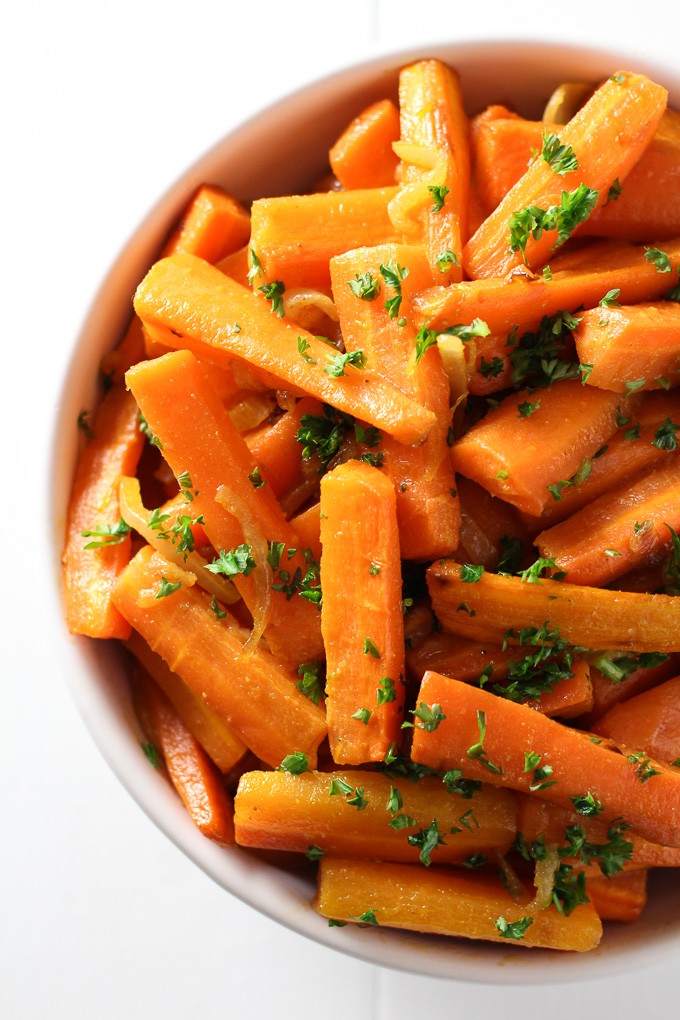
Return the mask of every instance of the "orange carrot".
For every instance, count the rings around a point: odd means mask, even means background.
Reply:
[[[639,694],[612,708],[598,720],[594,727],[594,732],[609,738],[634,750],[642,750],[658,760],[677,764],[680,758],[680,677],[676,676],[649,690]]]
[[[598,945],[602,932],[600,920],[591,905],[580,905],[568,917],[552,906],[528,917],[526,905],[518,904],[497,877],[479,873],[472,875],[454,868],[423,868],[419,865],[354,860],[347,858],[325,857],[320,862],[319,889],[315,905],[323,916],[347,922],[366,920],[378,925],[443,935],[508,943],[508,939],[501,934],[505,926],[523,922],[526,929],[521,937],[513,940],[513,945],[528,947],[540,946],[558,950],[588,951]]]
[[[259,647],[249,652],[243,649],[248,635],[228,614],[219,620],[211,608],[210,598],[193,584],[193,576],[169,563],[147,546],[137,554],[120,577],[114,595],[115,605],[131,625],[199,697],[237,732],[253,753],[273,767],[277,766],[287,754],[298,751],[307,755],[311,767],[315,766],[317,749],[326,732],[324,712],[296,689],[295,678],[280,667],[270,653]]]
[[[559,497],[561,488],[569,484],[586,458],[592,458],[616,429],[617,414],[624,414],[629,405],[618,395],[582,385],[577,379],[559,381],[539,391],[523,390],[509,395],[477,424],[472,426],[454,446],[451,452],[454,469],[477,482],[494,495],[529,513],[540,514],[543,508]]]
[[[508,850],[516,835],[514,794],[486,785],[475,792],[471,804],[450,792],[439,778],[424,778],[415,783],[397,780],[370,771],[348,770],[290,775],[284,772],[249,772],[241,777],[234,803],[236,838],[238,845],[305,853],[312,843],[324,852],[352,857],[375,857],[387,861],[418,861],[419,849],[406,838],[436,820],[445,840],[433,853],[433,863],[462,863],[469,855],[495,849]],[[469,807],[473,807],[474,821],[470,824]]]
[[[487,569],[494,569],[505,554],[516,550],[515,558],[519,563],[523,558],[523,549],[529,547],[529,533],[519,514],[511,504],[493,496],[478,484],[460,475],[457,479],[457,486],[461,507],[460,547],[456,557],[470,563],[483,565]]]
[[[647,869],[640,869],[608,878],[604,876],[594,876],[587,879],[586,884],[587,894],[600,919],[630,922],[638,919],[647,902]]]
[[[143,437],[139,430],[136,404],[121,386],[113,386],[104,397],[91,426],[82,418],[89,435],[78,459],[70,497],[62,563],[66,622],[71,632],[99,638],[127,638],[130,632],[129,626],[112,604],[111,595],[117,577],[130,557],[130,539],[125,528],[121,529],[118,487],[120,476],[134,472],[143,446]],[[85,530],[93,534],[83,537]],[[96,547],[85,548],[92,542]]]
[[[272,314],[268,303],[206,263],[191,256],[174,256],[155,264],[139,288],[135,300],[137,311],[144,322],[162,331],[164,342],[174,348],[188,348],[204,359],[228,364],[236,356],[276,376],[286,387],[311,395],[394,435],[401,443],[416,444],[423,441],[432,427],[435,415],[407,398],[396,388],[367,368],[345,366],[337,362],[338,355],[321,340]]]
[[[383,760],[391,744],[398,739],[403,710],[404,640],[401,569],[394,486],[379,470],[359,461],[350,461],[329,471],[321,480],[321,585],[324,592],[321,619],[327,663],[327,711],[330,746],[334,761],[345,765]]]
[[[269,486],[279,501],[293,490],[300,487],[307,479],[302,454],[303,447],[296,439],[303,415],[319,415],[323,412],[319,402],[311,398],[303,398],[272,423],[266,422],[255,430],[246,434],[244,438],[259,467],[262,478]],[[311,469],[316,475],[316,465]]]
[[[169,238],[163,250],[162,255],[185,253],[194,254],[214,264],[232,254],[247,242],[250,234],[250,219],[247,210],[233,197],[216,186],[203,185],[198,190],[186,209],[181,221]]]
[[[504,275],[523,262],[533,269],[545,265],[555,247],[571,235],[575,226],[586,219],[596,204],[603,205],[615,180],[623,183],[653,136],[666,106],[668,92],[642,75],[618,72],[605,82],[560,132],[560,140],[575,156],[576,168],[555,170],[547,158],[536,159],[468,243],[464,252],[465,269],[472,278]],[[570,206],[571,212],[564,216],[562,212],[546,216],[548,210],[564,210]],[[555,221],[561,229],[551,229]]]
[[[256,200],[251,208],[252,227],[251,246],[263,268],[262,275],[254,278],[254,286],[281,280],[286,288],[301,286],[322,288],[330,285],[328,266],[330,258],[361,245],[374,245],[399,240],[398,234],[388,215],[388,204],[396,192],[396,187],[353,190],[346,192],[325,192],[309,195],[280,197]]]
[[[679,485],[680,457],[677,452],[660,465],[634,481],[604,494],[562,522],[539,534],[535,540],[541,556],[554,560],[559,570],[565,571],[570,584],[604,585],[640,565],[663,556],[670,550],[673,530],[680,529],[680,489]]]
[[[379,188],[395,184],[398,159],[391,146],[399,137],[399,112],[392,100],[384,99],[370,105],[355,117],[330,149],[329,160],[333,173],[345,189]]]
[[[677,654],[663,657],[657,662],[656,656],[649,664],[639,666],[631,672],[623,671],[621,676],[616,679],[606,675],[592,663],[590,672],[593,691],[593,708],[583,716],[580,722],[584,727],[592,729],[603,715],[614,707],[672,677],[680,670],[680,658]]]
[[[519,578],[485,573],[474,583],[465,580],[466,572],[451,559],[435,562],[427,571],[427,580],[434,612],[445,629],[460,635],[501,644],[510,630],[534,627],[538,630],[548,623],[569,643],[593,649],[617,649],[638,652],[680,652],[680,600],[672,596],[610,591],[541,578],[540,583],[526,583]]]
[[[141,321],[134,313],[119,345],[102,357],[101,368],[102,377],[113,383],[121,383],[128,368],[144,357],[145,343]]]
[[[214,765],[198,742],[175,713],[170,703],[149,677],[141,673],[135,679],[134,698],[141,716],[149,721],[153,744],[162,756],[172,783],[184,803],[191,818],[204,835],[222,846],[232,845],[234,841],[233,806]]]
[[[309,548],[316,560],[320,562],[321,554],[320,523],[320,504],[318,501],[291,519],[291,526],[299,538],[303,548]]]
[[[593,365],[586,378],[589,385],[624,393],[632,389],[639,390],[667,389],[680,383],[680,308],[676,302],[660,302],[656,304],[645,304],[590,309],[582,315],[575,336],[577,353],[582,364]],[[652,253],[661,249],[649,249]]]
[[[591,792],[602,806],[601,817],[610,821],[622,817],[645,839],[670,846],[680,847],[680,772],[640,755],[630,760],[627,756],[589,739],[588,735],[559,723],[530,708],[434,673],[426,673],[418,697],[419,703],[432,709],[438,705],[439,725],[435,728],[415,727],[412,750],[413,760],[439,771],[455,768],[462,769],[465,775],[529,793],[564,807],[573,807],[573,800]]]
[[[434,414],[435,423],[425,442],[417,448],[409,448],[390,437],[383,437],[374,452],[382,456],[385,472],[395,485],[401,554],[404,559],[430,559],[453,552],[458,542],[459,510],[449,456],[448,437],[450,433],[449,384],[437,351],[431,348],[418,358],[419,335],[410,323],[413,297],[428,281],[429,269],[421,250],[413,246],[385,245],[374,248],[361,248],[333,259],[331,263],[333,294],[346,346],[350,349],[360,346],[364,350],[368,365],[411,398]],[[376,282],[380,293],[368,300],[356,293],[362,280]],[[388,283],[390,269],[404,275],[398,291]],[[387,304],[400,292],[402,300],[397,315],[392,315]]]
[[[177,674],[173,673],[162,658],[154,652],[137,632],[133,631],[125,646],[163,692],[181,721],[221,771],[230,772],[246,752],[247,748],[238,735],[210,709],[203,699],[192,691]]]
[[[439,61],[432,59],[417,62],[401,70],[399,80],[401,139],[400,152],[404,160],[402,190],[392,206],[411,201],[411,193],[416,191],[424,197],[426,204],[420,213],[422,239],[433,277],[437,280],[444,274],[449,283],[461,280],[462,248],[468,237],[468,214],[470,187],[470,164],[468,126],[458,74]],[[429,161],[427,165],[418,165],[424,157]]]
[[[252,613],[261,612],[267,595],[261,588],[271,586],[272,580],[267,562],[267,543],[282,543],[287,550],[297,550],[298,543],[271,490],[256,472],[256,462],[207,379],[202,367],[190,352],[174,352],[154,361],[143,362],[131,369],[126,378],[150,427],[161,443],[163,455],[172,468],[190,502],[191,516],[203,516],[203,526],[216,553],[231,551],[246,543],[256,564],[255,574],[237,573],[233,580]],[[274,654],[291,668],[322,654],[319,614],[316,605],[280,589],[269,592],[269,612],[265,624],[265,635]],[[298,567],[303,576],[308,570],[302,552],[284,561],[292,574]],[[220,490],[226,486],[232,495],[237,515],[225,508],[219,499]]]
[[[216,263],[216,268],[239,283],[244,286],[249,286],[249,274],[250,270],[249,255],[249,247],[245,245]]]

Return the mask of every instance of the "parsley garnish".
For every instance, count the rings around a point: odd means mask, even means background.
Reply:
[[[441,836],[437,820],[435,818],[427,828],[422,828],[416,833],[409,835],[407,838],[408,843],[419,848],[419,859],[424,866],[429,867],[431,863],[431,853],[440,845],[444,845],[445,841]]]
[[[315,704],[319,703],[324,694],[323,687],[319,675],[320,666],[317,660],[304,663],[298,666],[296,672],[300,678],[297,682],[296,686],[299,691]]]
[[[456,794],[460,796],[464,799],[471,799],[475,792],[481,789],[482,785],[481,781],[464,778],[461,769],[451,769],[442,776],[442,780],[448,792],[452,794]]]
[[[369,721],[372,714],[372,711],[364,707],[357,709],[357,711],[351,715],[351,718],[361,722],[365,725],[367,725]]]
[[[390,260],[387,264],[381,264],[379,270],[387,286],[394,288],[396,292],[392,298],[387,299],[384,306],[390,318],[398,318],[402,300],[401,285],[402,281],[408,276],[409,271],[407,267],[402,267],[397,263]]]
[[[459,265],[458,259],[455,253],[451,249],[446,249],[438,255],[436,259],[436,264],[441,273],[445,273],[450,265]]]
[[[475,583],[479,581],[486,570],[482,565],[464,564],[459,567],[459,575],[462,582],[467,583]]]
[[[357,273],[354,279],[348,282],[348,285],[354,294],[361,299],[367,301],[372,301],[379,295],[381,286],[379,280],[373,277],[369,271],[361,274]]]
[[[610,188],[609,188],[605,205],[608,205],[612,201],[616,201],[622,192],[623,188],[617,176]]]
[[[77,428],[85,435],[86,439],[90,440],[94,438],[94,434],[88,420],[89,416],[89,412],[87,410],[83,410],[78,414],[77,421]]]
[[[514,922],[510,922],[506,921],[505,917],[501,916],[495,921],[495,926],[499,935],[503,938],[514,940],[521,940],[532,923],[534,919],[529,916],[525,916]]]
[[[476,760],[485,768],[492,773],[496,775],[503,775],[503,769],[490,761],[484,749],[483,744],[486,734],[486,717],[483,711],[477,710],[477,721],[479,733],[479,738],[478,742],[470,746],[467,750],[467,756],[472,760]]]
[[[525,401],[517,405],[520,418],[529,418],[540,406],[540,399],[535,401]]]
[[[324,415],[314,415],[308,414],[302,415],[299,428],[296,435],[296,439],[303,447],[301,456],[303,460],[309,460],[316,454],[321,462],[320,474],[324,472],[329,462],[337,453],[349,429],[353,426],[354,420],[350,415],[337,411],[328,405],[324,405]]]
[[[266,480],[262,478],[260,471],[259,466],[255,466],[252,472],[248,474],[248,478],[251,483],[256,490],[262,487],[266,484]]]
[[[542,143],[542,158],[556,174],[563,176],[578,168],[578,162],[573,150],[570,145],[563,145],[555,134],[543,134]]]
[[[418,332],[414,339],[416,350],[416,363],[418,363],[430,347],[436,345],[438,333],[423,326]]]
[[[377,691],[377,702],[378,706],[387,703],[396,701],[396,693],[394,681],[389,677],[385,676],[380,679]]]
[[[218,556],[210,563],[206,565],[206,569],[212,573],[228,577],[232,577],[242,574],[245,578],[255,569],[256,564],[251,555],[251,546],[244,543],[229,551],[221,550]]]
[[[156,769],[160,768],[161,764],[161,757],[155,745],[149,742],[142,742],[140,746],[151,765]]]
[[[382,656],[380,652],[370,637],[365,637],[363,645],[363,653],[369,655],[374,658],[378,659]]]
[[[511,381],[515,387],[526,384],[533,388],[544,387],[560,379],[573,378],[579,376],[579,366],[577,362],[565,360],[564,356],[567,352],[567,341],[578,326],[580,320],[567,311],[562,311],[551,317],[543,316],[537,332],[524,332],[518,340],[515,330],[508,336],[507,345],[511,350],[510,360],[513,367]]]
[[[308,341],[303,336],[298,336],[297,341],[297,348],[298,352],[305,362],[311,365],[316,365],[317,361],[310,356],[307,352],[311,347]]]
[[[601,813],[603,806],[599,798],[590,791],[586,792],[588,793],[575,796],[570,798],[577,812],[583,816],[593,817]]]
[[[549,569],[553,570],[557,570],[557,565],[554,559],[539,557],[531,566],[519,572],[520,579],[526,583],[541,583],[541,577],[544,571]],[[558,580],[562,580],[567,574],[559,570],[556,574],[551,575],[551,579]]]
[[[557,238],[551,250],[557,248],[569,238],[577,226],[588,218],[595,207],[600,193],[581,184],[572,192],[562,191],[560,206],[554,205],[545,210],[533,205],[513,213],[509,221],[509,247],[512,252],[520,251],[524,260],[526,245],[531,236],[537,241],[545,231],[557,229]]]
[[[356,350],[354,351],[337,354],[324,368],[324,372],[330,376],[337,378],[346,375],[345,368],[349,366],[359,369],[364,368],[366,361],[363,350]]]
[[[217,601],[215,596],[213,594],[211,602],[210,607],[215,616],[217,620],[225,618],[227,614],[219,605]]]
[[[283,317],[285,313],[283,299],[283,295],[285,291],[285,284],[281,281],[273,281],[259,286],[259,289],[271,303],[271,312],[275,314],[279,317]]]
[[[428,189],[432,195],[434,203],[432,207],[432,212],[438,212],[443,208],[445,197],[449,193],[450,189],[445,186],[428,185]]]
[[[445,335],[450,335],[458,337],[465,343],[477,337],[482,338],[490,335],[490,328],[486,322],[480,318],[476,318],[469,324],[457,324],[449,327],[441,332]]]
[[[503,370],[505,366],[505,362],[504,359],[498,356],[494,356],[490,361],[486,361],[485,357],[482,354],[479,369],[480,374],[486,378],[492,377],[493,378],[497,377]]]
[[[635,764],[635,774],[642,784],[651,779],[653,776],[662,774],[661,771],[654,768],[650,758],[645,756],[642,752],[637,752],[627,755],[627,761],[631,764]]]
[[[645,247],[645,259],[654,265],[659,273],[668,273],[672,272],[672,266],[668,255],[659,248],[649,247]]]
[[[675,451],[678,447],[677,432],[680,427],[673,422],[670,418],[666,418],[664,422],[657,428],[651,443],[662,451]]]
[[[431,732],[435,731],[446,717],[440,705],[435,703],[430,707],[424,702],[420,701],[418,707],[410,712],[419,721],[415,723],[407,722],[402,723],[402,728],[417,728],[427,732]]]
[[[614,288],[609,290],[599,302],[599,306],[604,307],[610,307],[619,305],[618,299],[620,295],[620,288]]]
[[[139,431],[143,433],[147,438],[151,445],[162,451],[163,448],[160,440],[153,432],[149,426],[143,414],[139,411],[138,418],[138,423]]]
[[[364,797],[364,788],[354,788],[344,780],[339,778],[332,778],[329,789],[330,796],[345,796],[347,804],[355,807],[360,811],[366,808],[368,802]]]
[[[161,584],[158,591],[155,596],[155,599],[159,599],[164,598],[178,591],[181,587],[181,582],[169,582],[166,577],[162,576],[161,579]]]
[[[295,752],[284,757],[281,763],[276,769],[276,771],[284,771],[292,775],[300,775],[306,772],[310,771],[308,763],[308,757],[305,753],[299,752]]]
[[[186,502],[192,502],[199,491],[194,490],[193,483],[188,471],[186,471],[177,476],[177,480],[178,484]]]
[[[305,852],[307,859],[311,861],[316,861],[325,856],[326,852],[317,845],[312,843]]]
[[[664,592],[669,595],[680,595],[680,538],[673,528],[664,522],[671,536],[671,554],[665,566],[663,578],[664,582]]]
[[[81,533],[83,537],[92,537],[97,539],[84,545],[86,550],[115,545],[121,543],[129,533],[131,529],[121,516],[115,525],[101,525],[92,529],[86,530]]]
[[[263,276],[263,268],[261,263],[252,246],[249,250],[248,257],[250,265],[250,268],[248,272],[248,280],[251,284],[257,276]]]

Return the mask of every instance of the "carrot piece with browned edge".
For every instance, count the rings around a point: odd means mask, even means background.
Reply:
[[[341,921],[369,921],[377,925],[442,935],[502,942],[508,948],[508,939],[502,935],[503,923],[509,925],[530,919],[522,938],[511,943],[516,946],[548,948],[558,950],[587,951],[598,946],[602,932],[601,921],[590,904],[579,905],[568,917],[553,906],[527,916],[526,904],[517,903],[497,877],[478,872],[472,875],[461,869],[432,866],[426,869],[419,865],[325,857],[320,860],[319,887],[315,903],[322,916]]]
[[[210,598],[193,583],[194,576],[169,563],[147,546],[135,556],[119,579],[114,595],[115,604],[130,624],[200,698],[237,732],[253,753],[275,768],[287,754],[297,751],[307,754],[310,766],[315,766],[317,749],[326,732],[324,712],[296,688],[295,678],[280,666],[269,652],[260,647],[247,651],[243,649],[249,634],[228,614],[219,620],[211,608]]]
[[[680,676],[676,676],[647,691],[636,695],[625,702],[614,706],[594,724],[593,731],[635,750],[642,750],[658,760],[675,764],[680,763]]]
[[[233,805],[216,768],[200,744],[183,723],[166,697],[149,677],[140,672],[134,679],[133,697],[140,717],[148,726],[153,745],[161,754],[173,785],[184,803],[193,822],[206,837],[225,847],[234,844]]]
[[[180,222],[172,233],[163,249],[162,255],[189,253],[200,257],[213,264],[232,254],[247,242],[250,235],[250,218],[246,209],[232,196],[217,186],[202,185],[188,204]]]
[[[560,133],[560,142],[573,153],[577,163],[576,168],[557,173],[547,158],[537,158],[466,245],[464,252],[465,269],[472,278],[502,276],[524,263],[533,269],[545,265],[557,244],[563,242],[597,205],[603,205],[615,180],[623,183],[654,135],[667,103],[667,91],[642,75],[619,71],[603,83]],[[534,225],[547,210],[572,208],[565,218],[556,217],[561,229],[536,229]]]
[[[610,878],[603,876],[591,876],[586,881],[586,893],[599,917],[603,920],[610,920],[630,922],[637,920],[642,912],[647,902],[647,880],[648,874],[646,868],[615,875]]]
[[[644,838],[663,845],[680,847],[680,772],[643,756],[629,758],[603,744],[593,742],[587,734],[564,725],[526,706],[434,673],[426,673],[418,695],[419,702],[430,707],[439,706],[439,724],[436,729],[414,728],[412,760],[436,770],[461,769],[466,776],[524,792],[567,808],[573,808],[573,799],[592,793],[602,805],[601,818],[612,821],[621,817]],[[528,768],[526,756],[536,756],[541,768],[552,768],[549,782],[536,780],[535,772],[539,765]]]
[[[633,387],[637,390],[667,389],[680,384],[680,307],[674,301],[663,301],[656,304],[645,303],[618,307],[594,308],[582,313],[575,335],[576,348],[580,362],[592,367],[585,380],[588,385],[621,393],[629,392]]]
[[[70,632],[100,638],[127,638],[131,629],[110,601],[117,577],[130,558],[130,537],[124,532],[114,533],[120,519],[118,488],[120,477],[135,471],[144,440],[139,428],[135,402],[121,385],[112,387],[102,400],[78,459],[70,495],[62,558],[65,616]],[[83,536],[84,531],[100,531],[101,535]],[[95,548],[84,548],[91,543],[97,544]]]
[[[304,415],[320,415],[322,410],[318,401],[311,398],[303,398],[272,422],[266,422],[254,430],[244,435],[245,442],[256,460],[265,484],[269,485],[279,501],[294,489],[299,488],[306,479],[302,457],[303,446],[296,439],[297,433],[301,426],[301,420]]]
[[[201,359],[230,364],[234,358],[242,359],[271,375],[297,393],[306,393],[393,435],[404,444],[418,444],[424,440],[434,424],[434,414],[410,399],[374,371],[357,364],[338,363],[339,354],[325,343],[300,327],[274,315],[267,301],[194,256],[174,256],[156,263],[137,290],[135,307],[143,322],[162,334],[163,342],[172,349],[190,349]]]
[[[394,185],[399,161],[392,148],[392,143],[398,140],[400,126],[398,109],[390,99],[383,99],[372,104],[360,112],[351,122],[329,150],[329,162],[335,176],[346,190],[384,187]]]
[[[327,663],[327,715],[331,753],[338,764],[356,764],[383,760],[391,744],[399,738],[404,698],[404,640],[401,569],[395,495],[391,481],[376,468],[359,461],[347,461],[326,474],[321,480],[321,585],[323,592],[321,624]]]

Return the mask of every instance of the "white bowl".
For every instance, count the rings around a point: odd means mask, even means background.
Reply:
[[[328,148],[351,117],[369,102],[395,93],[398,67],[423,56],[437,56],[460,71],[470,114],[493,102],[504,102],[528,116],[539,116],[545,100],[556,83],[567,80],[595,80],[621,68],[645,72],[669,88],[672,102],[680,106],[680,73],[628,54],[538,42],[480,42],[441,45],[384,57],[332,75],[276,103],[229,135],[196,162],[150,212],[111,268],[93,302],[67,368],[55,426],[48,511],[54,526],[50,547],[55,575],[60,571],[55,553],[62,548],[66,510],[76,454],[75,420],[82,407],[92,407],[100,356],[116,344],[129,317],[132,295],[184,205],[200,182],[219,183],[246,202],[254,197],[303,191],[325,170]],[[199,834],[168,784],[150,767],[140,747],[140,733],[131,705],[122,661],[113,644],[71,637],[62,623],[58,655],[71,692],[100,751],[137,802],[176,845],[220,885],[266,915],[319,942],[371,962],[421,974],[484,983],[530,984],[602,978],[655,963],[680,948],[680,883],[672,872],[654,876],[650,901],[640,921],[630,925],[608,923],[602,945],[592,953],[574,955],[423,936],[384,929],[333,928],[309,906],[314,884],[303,872],[272,863],[239,848],[223,850]],[[54,612],[61,618],[61,602],[55,589]]]

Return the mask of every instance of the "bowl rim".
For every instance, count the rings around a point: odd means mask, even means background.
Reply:
[[[530,958],[521,948],[424,936],[392,929],[332,928],[309,905],[308,885],[303,877],[289,874],[282,889],[280,872],[239,847],[226,851],[207,840],[194,827],[168,783],[147,764],[139,745],[139,730],[126,698],[122,667],[111,648],[101,649],[88,639],[69,635],[64,622],[61,585],[61,553],[66,509],[77,445],[74,408],[86,394],[93,401],[99,356],[121,332],[129,313],[123,301],[132,297],[136,267],[142,265],[140,280],[189,194],[231,150],[248,146],[279,113],[294,110],[298,122],[321,108],[342,88],[352,93],[423,56],[439,57],[453,63],[509,58],[514,63],[540,60],[551,67],[566,64],[615,70],[634,60],[634,69],[657,76],[673,90],[680,104],[680,73],[662,58],[639,57],[629,50],[534,38],[508,40],[478,37],[395,50],[379,45],[377,55],[341,66],[256,111],[193,161],[160,197],[120,249],[90,303],[58,383],[59,398],[48,453],[44,535],[55,582],[49,593],[64,680],[97,748],[130,795],[165,835],[188,857],[223,888],[264,915],[317,942],[370,963],[422,975],[483,984],[528,985],[599,979],[640,967],[656,965],[674,951],[674,938],[662,930],[647,943],[634,932],[609,952],[603,947],[582,955],[547,950]],[[116,321],[108,323],[107,343],[94,343],[103,305],[113,302],[121,309]],[[72,381],[81,373],[89,382],[76,393]],[[107,673],[106,686],[96,682],[104,660]]]

